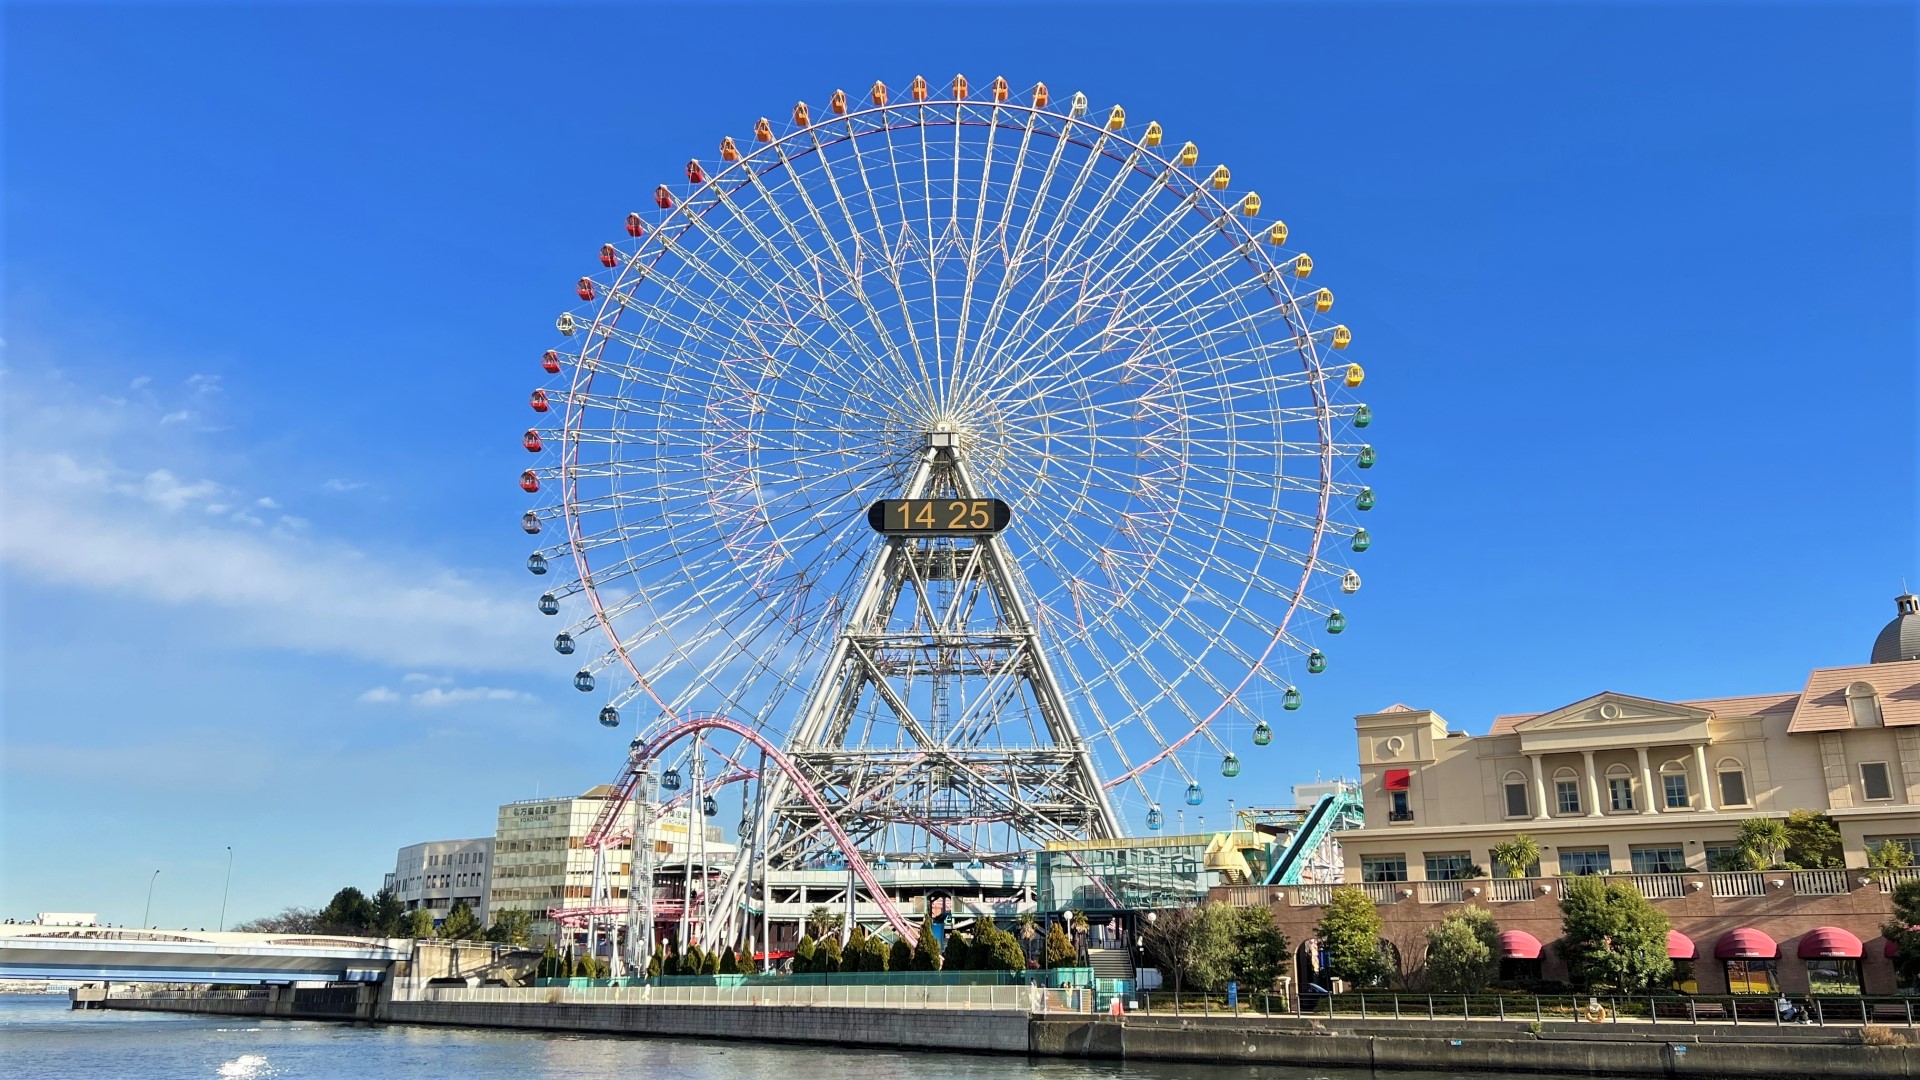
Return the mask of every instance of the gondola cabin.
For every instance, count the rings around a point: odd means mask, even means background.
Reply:
[[[604,244],[599,252],[599,258],[602,265],[609,268],[615,267],[618,262],[618,250],[611,244]]]
[[[686,163],[685,173],[689,182],[695,184],[703,183],[706,178],[700,163],[695,159],[691,159]]]
[[[625,225],[628,235],[635,238],[642,237],[645,233],[644,223],[639,213],[635,212],[626,216]]]
[[[542,369],[549,374],[556,374],[560,372],[561,366],[559,355],[556,350],[547,350],[542,357]]]
[[[673,196],[665,185],[658,185],[654,194],[657,206],[662,209],[671,209],[674,204]]]
[[[739,160],[740,154],[734,141],[730,136],[722,138],[719,148],[720,155],[723,162],[735,162]]]

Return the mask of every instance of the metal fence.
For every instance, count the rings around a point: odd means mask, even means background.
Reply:
[[[403,995],[396,986],[395,1000],[443,1002],[553,1004],[866,1007],[900,1009],[930,1008],[1027,1010],[1045,1008],[1044,992],[1025,986],[944,985],[810,985],[788,986],[762,984],[734,986],[534,987],[428,987]]]
[[[1186,1016],[1291,1016],[1329,1019],[1464,1020],[1663,1024],[1721,1023],[1745,1026],[1858,1026],[1868,1024],[1915,1027],[1920,1014],[1915,997],[1818,996],[1789,998],[1790,1011],[1782,1014],[1776,997],[1748,996],[1449,995],[1440,994],[1352,993],[1295,996],[1262,993],[1242,995],[1231,1004],[1222,996],[1156,992],[1134,1002],[1141,1011]]]

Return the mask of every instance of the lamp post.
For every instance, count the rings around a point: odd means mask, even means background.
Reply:
[[[233,850],[231,845],[227,845],[226,849],[229,856],[229,860],[225,879],[219,924],[219,930],[224,932],[224,917],[229,894],[233,861]]]
[[[150,917],[151,902],[154,886],[161,870],[156,869],[150,878],[149,889],[143,914],[142,928],[150,928]]]

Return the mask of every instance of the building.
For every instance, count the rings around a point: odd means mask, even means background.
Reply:
[[[1436,712],[1399,705],[1356,718],[1366,826],[1342,835],[1347,878],[1372,892],[1404,954],[1452,904],[1488,905],[1503,928],[1521,932],[1510,959],[1541,961],[1541,977],[1555,978],[1557,961],[1544,943],[1558,937],[1557,878],[1591,873],[1627,877],[1666,911],[1680,936],[1673,944],[1676,958],[1687,959],[1701,992],[1843,985],[1889,993],[1894,977],[1878,927],[1889,917],[1892,885],[1920,870],[1868,872],[1869,855],[1880,844],[1896,843],[1920,854],[1920,597],[1901,595],[1895,618],[1876,637],[1866,665],[1813,669],[1799,691],[1679,702],[1605,690],[1545,712],[1497,717],[1483,736],[1452,729]],[[1747,817],[1783,817],[1796,808],[1828,814],[1841,836],[1843,867],[1789,872],[1740,870],[1735,836]],[[1308,936],[1327,887],[1307,887],[1264,898],[1289,911],[1282,920],[1297,941]],[[1519,833],[1533,837],[1542,857],[1510,878],[1490,851]]]
[[[484,924],[488,919],[492,865],[494,860],[494,840],[489,838],[420,842],[398,850],[394,872],[387,876],[387,887],[408,911],[428,909],[437,925],[457,903],[464,901]]]

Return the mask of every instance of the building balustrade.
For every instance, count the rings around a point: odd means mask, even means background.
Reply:
[[[1393,904],[1402,899],[1401,893],[1403,889],[1410,893],[1413,887],[1407,882],[1373,882],[1362,884],[1362,888],[1377,905]]]
[[[1705,888],[1717,899],[1761,898],[1777,891],[1774,881],[1802,896],[1834,896],[1848,894],[1864,878],[1870,878],[1888,892],[1901,880],[1920,880],[1920,867],[1895,871],[1826,870],[1706,873],[1608,874],[1605,880],[1629,883],[1651,901],[1682,900]],[[1357,885],[1377,904],[1395,904],[1407,898],[1424,905],[1462,904],[1476,900],[1487,903],[1556,902],[1568,878],[1559,877],[1498,878],[1482,879],[1369,882]],[[1290,907],[1315,907],[1329,904],[1334,889],[1353,885],[1317,884],[1291,886]],[[1238,891],[1229,902],[1248,907],[1266,903],[1271,890],[1249,887]]]
[[[1718,872],[1708,874],[1713,896],[1719,898],[1761,897],[1767,893],[1766,873],[1754,871]]]
[[[1498,878],[1490,880],[1487,895],[1489,902],[1516,902],[1534,900],[1539,894],[1537,880],[1529,878]]]
[[[1890,893],[1900,884],[1907,881],[1920,880],[1920,867],[1912,868],[1886,869],[1870,871],[1870,875],[1881,887],[1886,892]]]
[[[1416,898],[1417,902],[1426,904],[1464,903],[1467,895],[1466,890],[1467,882],[1460,880],[1420,881],[1415,884]]]
[[[1791,874],[1794,890],[1798,895],[1842,895],[1850,891],[1849,872],[1843,869],[1798,870]]]
[[[1626,875],[1623,879],[1631,884],[1645,897],[1651,900],[1660,899],[1681,899],[1687,894],[1686,878],[1683,874],[1660,873]]]
[[[1314,884],[1297,886],[1293,894],[1293,906],[1301,907],[1324,906],[1330,902],[1332,890],[1338,886],[1330,884]]]

